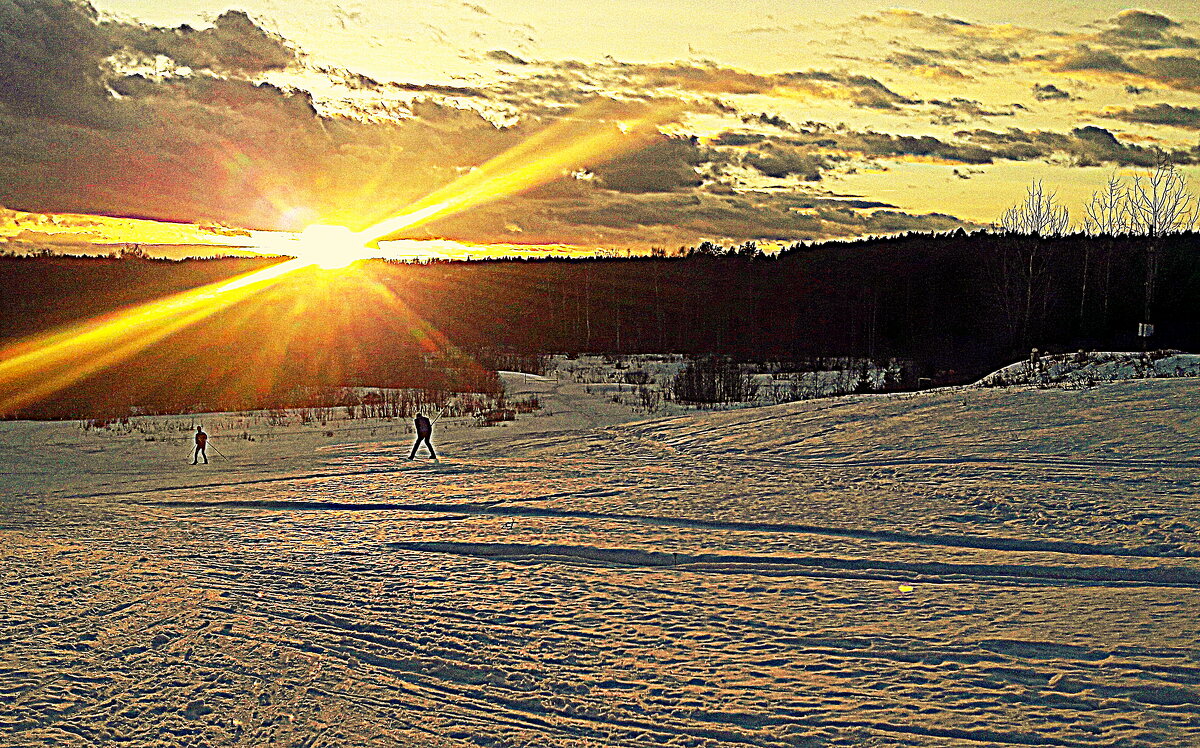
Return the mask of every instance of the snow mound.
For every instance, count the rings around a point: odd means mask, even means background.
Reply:
[[[1137,379],[1200,376],[1200,354],[1189,354],[1176,351],[1154,351],[1150,352],[1084,352],[1043,356],[1012,364],[988,375],[976,383],[980,386],[1036,385],[1062,384],[1088,387],[1096,383]]]

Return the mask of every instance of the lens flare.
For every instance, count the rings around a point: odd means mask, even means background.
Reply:
[[[361,231],[372,244],[431,221],[514,195],[640,148],[661,134],[660,127],[678,121],[684,110],[682,103],[672,100],[643,105],[640,111],[630,113],[630,103],[601,100],[562,117],[553,124],[440,189],[405,208],[396,216]]]
[[[395,217],[356,233],[342,226],[313,225],[297,236],[262,239],[261,250],[289,254],[296,258],[230,281],[205,286],[32,337],[0,351],[0,413],[12,413],[134,355],[173,334],[250,297],[289,273],[316,265],[326,269],[342,268],[371,256],[371,246],[414,227],[517,194],[632,151],[661,136],[661,127],[678,120],[684,109],[675,101],[646,104],[603,100],[562,116],[553,124],[431,194],[401,209]]]
[[[298,245],[288,254],[295,254],[298,260],[305,261],[325,269],[336,269],[345,267],[365,257],[368,251],[360,236],[344,226],[316,224],[308,227],[297,238]]]
[[[142,304],[132,308],[64,327],[54,332],[39,335],[0,351],[0,413],[12,413],[106,368],[129,358],[171,335],[253,295],[279,278],[307,265],[293,259],[228,281],[215,283]]]

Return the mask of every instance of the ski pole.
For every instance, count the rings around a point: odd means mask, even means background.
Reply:
[[[232,461],[227,456],[223,454],[215,444],[211,444],[211,438],[210,440],[210,444],[217,453],[217,454],[221,456],[228,461]]]

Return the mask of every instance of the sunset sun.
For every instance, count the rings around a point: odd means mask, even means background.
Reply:
[[[319,224],[314,224],[305,229],[298,237],[298,246],[290,251],[307,264],[314,264],[324,269],[337,269],[346,267],[368,256],[368,251],[360,235],[343,226]]]

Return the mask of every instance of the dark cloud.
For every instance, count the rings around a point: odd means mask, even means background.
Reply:
[[[826,172],[853,168],[856,161],[922,160],[969,166],[980,166],[1002,161],[1042,162],[1058,161],[1077,166],[1113,165],[1147,167],[1155,164],[1160,155],[1159,150],[1121,141],[1110,131],[1094,126],[1085,126],[1063,133],[1014,129],[1002,131],[980,129],[956,131],[953,141],[929,136],[913,136],[807,125],[790,133],[775,135],[750,132],[729,132],[713,140],[711,160],[718,166],[740,165],[753,168],[765,176],[779,178],[800,175],[802,179],[816,181]],[[1200,163],[1200,148],[1175,150],[1167,154],[1178,164]]]
[[[1106,115],[1126,122],[1159,125],[1167,125],[1192,130],[1200,130],[1200,107],[1175,106],[1163,103],[1153,105],[1119,109]]]
[[[763,75],[716,65],[698,65],[681,63],[652,65],[644,64],[613,63],[607,66],[597,65],[590,68],[594,80],[616,82],[626,86],[656,90],[670,89],[695,94],[756,95],[786,95],[790,93],[802,93],[818,98],[842,98],[862,106],[885,109],[916,102],[888,88],[885,84],[870,76],[822,71],[799,71]],[[620,81],[611,81],[614,74]]]
[[[1197,39],[1167,32],[1181,25],[1166,16],[1156,13],[1133,9],[1123,11],[1110,21],[1110,27],[1096,36],[1098,42],[1118,47],[1146,49],[1159,49],[1174,48],[1179,49],[1196,48],[1198,44]]]
[[[490,59],[505,64],[523,66],[529,65],[529,62],[505,50],[499,49],[487,52],[485,56]]]
[[[768,177],[777,178],[784,178],[797,175],[802,181],[820,181],[823,170],[829,168],[830,159],[806,148],[766,141],[753,148],[746,150],[741,158],[743,163]]]
[[[1072,97],[1070,93],[1059,88],[1055,85],[1049,84],[1044,85],[1035,83],[1032,90],[1034,98],[1039,101],[1058,100],[1070,100]]]
[[[904,52],[896,52],[886,58],[886,62],[900,68],[914,71],[937,78],[953,80],[969,80],[971,77],[958,68],[939,61],[944,55],[927,50],[912,50]]]
[[[919,102],[896,93],[878,80],[870,76],[818,71],[783,73],[780,78],[794,82],[802,81],[837,85],[850,93],[854,102],[860,105],[880,109],[892,109],[901,104],[915,104]]]
[[[796,127],[782,117],[764,112],[755,114],[746,114],[741,116],[741,120],[748,124],[752,124],[756,123],[761,125],[773,127],[785,131],[795,131]]]
[[[308,92],[254,82],[258,73],[296,60],[289,46],[239,13],[225,13],[209,32],[181,29],[176,32],[124,22],[100,21],[89,4],[67,0],[26,0],[21,6],[0,5],[0,205],[32,211],[90,213],[184,221],[208,221],[257,228],[297,228],[319,219],[363,226],[445,182],[524,136],[522,128],[498,129],[479,114],[431,102],[416,102],[404,120],[365,122],[319,115]],[[153,54],[177,54],[176,63],[209,70],[159,79],[121,72],[122,62]]]
[[[54,115],[72,119],[88,116],[105,102],[105,71],[100,64],[117,46],[107,35],[99,32],[96,12],[89,4],[67,0],[7,0],[0,3],[0,103],[10,112],[25,116]]]
[[[889,9],[876,14],[863,16],[860,20],[868,22],[883,23],[911,28],[930,33],[948,35],[959,35],[967,33],[977,33],[982,27],[963,20],[947,16],[934,16],[915,11],[899,9]]]
[[[626,63],[612,60],[595,63],[568,61],[531,63],[529,74],[502,81],[489,90],[493,97],[523,111],[549,115],[567,105],[581,103],[600,95],[616,98],[647,99],[657,97],[669,97],[686,102],[693,112],[737,115],[737,108],[723,99],[728,97],[753,95],[793,98],[797,97],[846,101],[859,106],[892,110],[921,103],[893,91],[874,77],[839,72],[807,71],[761,74],[710,64],[673,63],[657,64]]]
[[[1130,73],[1135,74],[1139,71],[1121,57],[1109,51],[1103,50],[1095,50],[1087,47],[1083,47],[1077,50],[1064,54],[1059,58],[1055,67],[1060,72],[1071,72],[1094,71],[1113,73]]]
[[[1150,167],[1155,166],[1163,152],[1159,150],[1121,141],[1106,129],[1088,125],[1074,129],[1068,133],[1037,131],[1031,132],[1013,128],[1003,132],[980,130],[955,133],[961,139],[985,148],[997,158],[1022,161],[1064,159],[1074,166],[1095,166],[1106,164],[1125,166]],[[1181,150],[1166,153],[1176,164],[1200,164],[1200,149]]]
[[[628,193],[667,192],[698,186],[703,182],[696,169],[705,159],[696,139],[692,138],[662,136],[634,153],[614,159],[594,168],[594,172],[601,186],[611,190]]]
[[[382,82],[360,73],[332,66],[313,66],[313,70],[321,73],[353,90],[369,90],[378,92],[397,91],[453,97],[483,98],[489,94],[476,87],[435,84],[419,84],[395,81]]]
[[[1137,72],[1146,78],[1180,90],[1200,91],[1200,59],[1195,56],[1172,56],[1138,57],[1133,60]]]
[[[986,118],[1006,116],[1012,116],[1016,113],[1014,108],[1007,109],[987,108],[980,101],[959,97],[954,97],[948,100],[931,100],[927,103],[938,111],[937,121],[942,124],[947,124],[963,122],[975,118]]]
[[[114,42],[126,51],[152,58],[159,55],[169,58],[180,66],[219,73],[258,74],[273,70],[281,70],[296,62],[296,54],[281,37],[259,27],[244,11],[230,10],[217,17],[212,28],[200,30],[184,25],[178,28],[143,27],[122,23],[106,23],[103,28],[110,33]]]
[[[1143,54],[1119,55],[1111,51],[1082,47],[1073,51],[1059,55],[1052,65],[1052,69],[1061,72],[1095,72],[1156,83],[1180,90],[1200,91],[1200,58],[1194,55],[1165,55],[1151,56]]]
[[[676,193],[656,193],[636,196],[606,191],[575,198],[557,194],[551,203],[533,195],[522,196],[502,206],[486,206],[470,215],[438,222],[437,235],[466,240],[512,241],[515,236],[528,243],[562,242],[586,246],[624,246],[641,247],[695,244],[705,239],[730,244],[751,240],[789,242],[919,231],[946,231],[960,226],[973,227],[972,223],[944,214],[910,214],[878,201],[800,195],[790,192],[745,190],[717,192],[705,190]],[[521,232],[514,236],[512,216],[519,215]],[[590,189],[582,183],[575,188],[581,192]]]
[[[1167,30],[1179,24],[1160,14],[1133,9],[1121,11],[1114,20],[1115,27],[1124,35],[1131,36],[1157,36],[1162,34]]]

